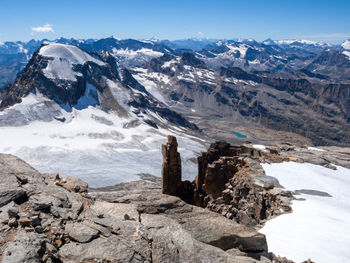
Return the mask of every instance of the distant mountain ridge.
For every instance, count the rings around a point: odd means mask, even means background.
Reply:
[[[13,81],[18,73],[22,70],[34,52],[45,42],[51,42],[76,45],[88,51],[99,52],[106,50],[114,54],[125,66],[130,67],[148,62],[152,58],[163,55],[165,53],[177,54],[178,55],[185,51],[200,52],[201,55],[208,56],[208,59],[212,58],[211,51],[219,43],[243,43],[252,45],[251,49],[248,53],[251,59],[254,48],[257,44],[261,45],[270,46],[266,52],[271,52],[271,48],[277,47],[281,47],[289,53],[294,49],[308,51],[312,51],[318,53],[325,47],[338,48],[342,46],[332,46],[315,42],[308,41],[292,40],[278,41],[269,39],[261,42],[249,40],[244,40],[240,41],[236,40],[198,39],[195,38],[171,41],[154,39],[144,40],[125,39],[123,40],[113,37],[100,39],[85,39],[61,38],[51,41],[46,39],[40,40],[31,40],[27,42],[18,41],[14,42],[9,41],[0,44],[0,88],[5,85]],[[232,58],[227,62],[211,62],[227,65],[233,62]],[[277,66],[277,70],[284,70],[284,66]],[[347,42],[344,42],[345,47]]]

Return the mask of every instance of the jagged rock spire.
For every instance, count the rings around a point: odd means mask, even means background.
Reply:
[[[162,167],[162,193],[172,195],[179,195],[181,191],[182,180],[181,175],[181,160],[180,153],[177,152],[177,146],[178,146],[177,142],[176,137],[169,135],[167,144],[163,144],[162,147],[163,162]]]

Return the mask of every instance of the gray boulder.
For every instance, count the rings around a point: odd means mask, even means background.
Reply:
[[[71,238],[75,241],[79,242],[80,243],[86,243],[99,236],[99,231],[88,226],[83,223],[67,223],[65,227],[65,233]]]
[[[16,235],[13,241],[8,243],[3,253],[2,263],[37,263],[42,262],[41,259],[42,253],[44,252],[44,248],[45,242],[44,237],[34,232],[28,232],[21,230],[19,230]]]

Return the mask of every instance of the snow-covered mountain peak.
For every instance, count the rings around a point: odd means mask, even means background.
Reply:
[[[196,130],[197,127],[175,112],[166,107],[160,99],[146,90],[131,74],[127,69],[120,65],[114,55],[106,51],[94,55],[75,46],[64,44],[51,43],[41,47],[33,56],[26,67],[18,76],[13,84],[6,87],[0,95],[0,109],[6,109],[16,104],[20,105],[29,94],[42,94],[46,99],[44,104],[50,101],[56,106],[46,110],[51,112],[49,117],[43,116],[37,112],[38,107],[33,107],[34,111],[29,121],[40,120],[46,121],[54,119],[62,114],[60,108],[70,112],[75,109],[80,110],[86,109],[91,107],[100,109],[108,113],[114,114],[120,118],[131,120],[136,119],[155,128],[173,126],[179,126]],[[6,118],[10,119],[17,113],[13,110],[8,113]],[[23,113],[23,120],[27,120],[28,114]]]
[[[106,64],[99,59],[93,57],[79,48],[75,46],[64,44],[54,43],[50,43],[41,47],[38,54],[44,57],[50,58],[45,69],[43,69],[44,75],[50,79],[58,79],[63,80],[76,81],[78,76],[82,76],[81,72],[77,72],[73,69],[75,65],[83,65],[89,62],[95,63],[100,66],[104,66]]]
[[[61,60],[65,60],[71,64],[75,65],[78,64],[84,64],[87,62],[92,62],[102,66],[106,64],[100,60],[93,57],[79,48],[75,46],[64,44],[54,43],[50,43],[40,48],[39,55],[46,57],[55,58],[57,58]]]
[[[270,38],[267,39],[262,42],[262,43],[266,45],[276,45],[276,42]]]
[[[341,44],[342,48],[350,50],[350,39],[349,39],[345,41]]]

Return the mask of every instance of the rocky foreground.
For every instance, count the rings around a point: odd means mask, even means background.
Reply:
[[[295,194],[285,190],[276,179],[266,176],[259,162],[276,162],[289,160],[300,162],[307,161],[334,169],[332,158],[338,157],[338,164],[348,163],[348,149],[339,150],[328,148],[324,151],[284,145],[258,150],[249,145],[235,146],[222,142],[213,143],[207,152],[198,156],[199,171],[195,182],[181,181],[179,156],[172,137],[167,143],[164,147],[163,181],[159,178],[144,173],[138,181],[97,189],[89,189],[86,183],[77,178],[69,177],[61,179],[57,174],[41,174],[29,165],[15,156],[0,154],[0,258],[1,262],[160,262],[292,262],[286,259],[278,257],[269,251],[265,236],[257,231],[266,220],[283,213],[292,211],[289,205]],[[175,178],[175,189],[164,178],[168,174]],[[165,191],[170,191],[172,195],[160,194]]]
[[[119,192],[115,187],[108,198],[108,189],[104,189],[104,200],[97,200],[87,194],[87,184],[76,178],[59,178],[57,174],[41,174],[26,163],[14,156],[1,154],[0,159],[1,174],[0,193],[0,258],[2,262],[271,262],[273,255],[269,254],[265,236],[254,229],[235,222],[209,210],[187,204],[178,197],[160,194],[160,184],[152,177],[145,177],[146,181],[129,183],[119,186]],[[97,198],[102,191],[91,193]],[[274,262],[278,262],[277,257]]]

